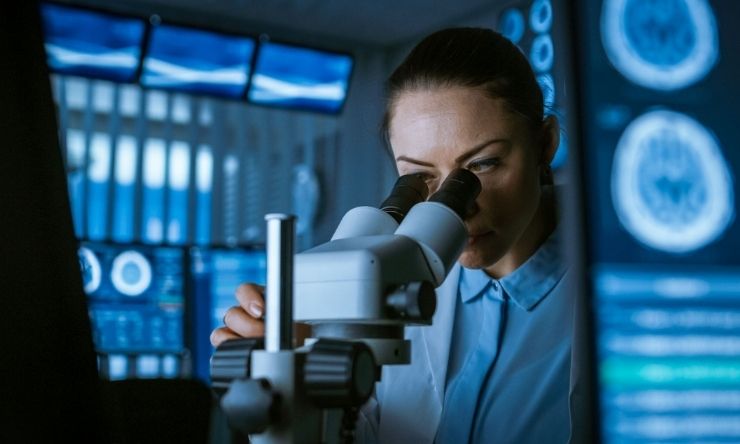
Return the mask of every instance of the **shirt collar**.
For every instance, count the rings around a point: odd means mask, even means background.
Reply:
[[[528,260],[514,271],[498,281],[509,298],[525,310],[530,311],[550,292],[561,279],[567,270],[567,264],[563,261],[560,249],[560,240],[559,230],[555,230],[549,237]],[[460,280],[460,294],[462,302],[467,302],[484,293],[495,280],[490,277],[481,269],[474,269],[462,268]]]
[[[491,284],[492,279],[481,269],[471,269],[462,267],[460,275],[460,280],[459,291],[462,302],[466,303],[484,293]]]

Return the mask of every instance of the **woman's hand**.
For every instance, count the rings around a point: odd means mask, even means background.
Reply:
[[[259,285],[250,283],[246,283],[239,286],[236,291],[235,295],[239,305],[233,306],[226,311],[224,318],[224,322],[225,326],[215,329],[210,336],[210,340],[213,346],[216,347],[226,340],[247,337],[255,338],[264,336],[264,323],[263,319],[264,311],[264,294],[265,288]]]

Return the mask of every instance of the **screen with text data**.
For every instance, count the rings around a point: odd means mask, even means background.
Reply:
[[[191,247],[189,254],[193,311],[195,319],[193,346],[194,374],[205,381],[209,379],[209,362],[213,349],[209,340],[210,334],[213,329],[223,326],[223,318],[228,309],[238,304],[235,294],[238,287],[244,283],[253,283],[264,286],[266,279],[266,253],[264,249],[200,247]]]

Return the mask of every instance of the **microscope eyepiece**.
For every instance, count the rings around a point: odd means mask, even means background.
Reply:
[[[464,169],[456,169],[451,172],[442,184],[437,192],[430,197],[428,201],[441,203],[452,209],[460,218],[464,220],[481,190],[481,184],[477,176],[468,170]]]
[[[418,203],[425,201],[429,192],[428,188],[424,180],[416,174],[408,174],[400,177],[396,182],[389,196],[380,204],[380,209],[392,216],[399,224],[412,207]]]

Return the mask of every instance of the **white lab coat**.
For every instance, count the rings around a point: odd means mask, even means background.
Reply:
[[[406,328],[406,337],[411,340],[412,354],[410,366],[384,366],[381,382],[377,386],[376,395],[362,409],[357,426],[357,442],[364,444],[376,443],[387,444],[432,444],[440,421],[444,398],[446,377],[461,266],[456,264],[445,281],[437,290],[437,306],[432,326]],[[571,438],[569,442],[573,444],[588,442],[590,423],[584,414],[588,408],[588,400],[583,398],[582,385],[584,360],[573,357],[584,352],[582,337],[574,332],[571,360],[571,371],[570,386]]]

